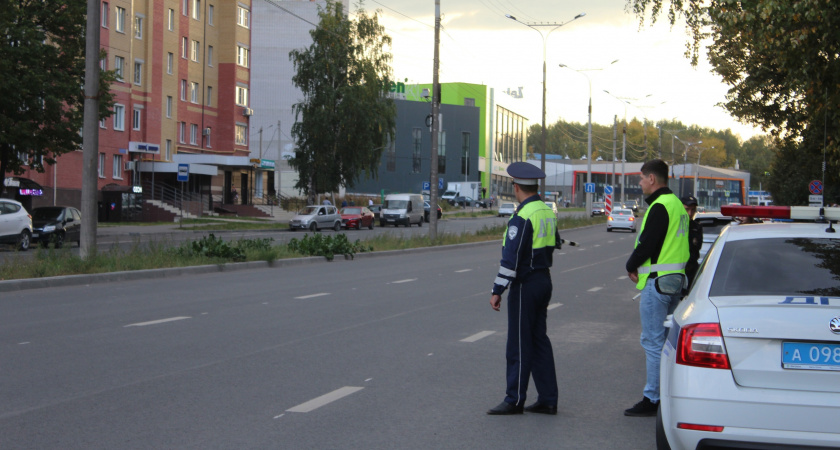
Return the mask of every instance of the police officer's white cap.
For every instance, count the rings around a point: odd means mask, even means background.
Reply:
[[[507,171],[510,176],[513,177],[513,182],[520,185],[537,185],[541,179],[545,179],[546,175],[540,168],[526,162],[514,162],[508,166]]]

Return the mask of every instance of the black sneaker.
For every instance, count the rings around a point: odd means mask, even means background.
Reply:
[[[658,402],[654,403],[649,399],[647,397],[643,397],[643,399],[632,407],[624,411],[624,416],[645,417],[656,416],[659,404]]]

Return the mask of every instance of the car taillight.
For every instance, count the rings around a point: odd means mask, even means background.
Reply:
[[[700,424],[695,424],[683,423],[681,422],[677,424],[677,428],[682,429],[701,431],[714,432],[722,432],[724,428],[723,426],[704,425]]]
[[[677,364],[718,369],[731,369],[724,344],[720,325],[716,323],[699,323],[685,326],[680,333],[677,351]]]
[[[612,216],[608,216],[608,221],[612,221],[614,220]]]
[[[634,217],[630,217],[629,220],[629,221],[633,221],[636,219]]]

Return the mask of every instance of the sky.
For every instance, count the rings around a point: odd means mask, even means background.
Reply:
[[[729,129],[744,140],[764,133],[752,126],[739,123],[717,104],[724,102],[728,88],[712,70],[704,54],[695,68],[685,56],[687,37],[683,25],[671,26],[663,16],[652,26],[648,19],[642,27],[634,14],[625,11],[626,0],[581,0],[567,1],[543,0],[440,0],[442,17],[440,45],[440,81],[484,84],[500,92],[522,88],[521,111],[533,125],[541,122],[542,92],[543,36],[552,27],[537,27],[543,34],[520,23],[567,23],[548,35],[545,46],[547,99],[547,125],[559,119],[586,124],[591,80],[592,122],[604,125],[612,124],[614,116],[649,120],[676,119],[687,125],[696,125],[721,130]],[[381,9],[381,22],[392,39],[394,78],[412,83],[431,83],[433,71],[435,0],[365,0],[365,10]],[[560,63],[580,71],[561,69]],[[630,99],[630,106],[614,97]],[[514,16],[519,22],[506,18],[506,13]],[[581,12],[587,15],[572,21]]]

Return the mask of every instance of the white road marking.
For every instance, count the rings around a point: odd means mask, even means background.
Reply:
[[[274,419],[276,419],[280,418],[284,416],[284,414],[280,414],[280,415],[274,417]]]
[[[558,255],[564,255],[567,253],[565,252],[562,252],[558,253]]]
[[[25,342],[21,342],[17,345],[26,345],[31,343],[27,341]]]
[[[322,406],[326,405],[363,389],[363,387],[358,387],[346,386],[296,406],[287,410],[287,412],[295,412],[308,413]]]
[[[596,248],[601,246],[599,245],[601,244],[595,244],[594,247],[596,247]]]
[[[621,276],[616,279],[618,280],[628,279],[628,276],[624,275],[626,276]]]
[[[303,296],[295,297],[295,299],[306,299],[324,296],[330,295],[330,293],[316,293],[318,294],[314,294]]]
[[[609,241],[607,242],[609,243],[613,243],[616,241],[611,240]]]
[[[459,273],[468,272],[472,270],[473,269],[461,269],[463,270],[459,270],[455,271],[455,273]]]
[[[475,342],[478,340],[482,339],[495,333],[495,331],[483,331],[463,339],[462,338],[461,342]]]
[[[175,317],[163,319],[152,321],[137,323],[126,325],[123,327],[138,327],[143,326],[154,325],[164,323],[189,319],[193,317],[182,316],[178,316],[180,317]]]
[[[392,282],[392,284],[397,284],[409,282],[416,281],[417,279],[418,278],[415,278],[411,279],[407,279],[395,281]]]
[[[429,357],[433,356],[433,353],[429,353],[428,355],[427,353],[427,357]]]
[[[552,310],[563,305],[562,303],[551,303],[547,308],[548,310]]]
[[[369,381],[373,380],[373,378],[369,378],[365,380],[365,382],[369,382]]]
[[[588,292],[596,292],[602,289],[602,287],[594,287],[590,289],[588,289]]]

